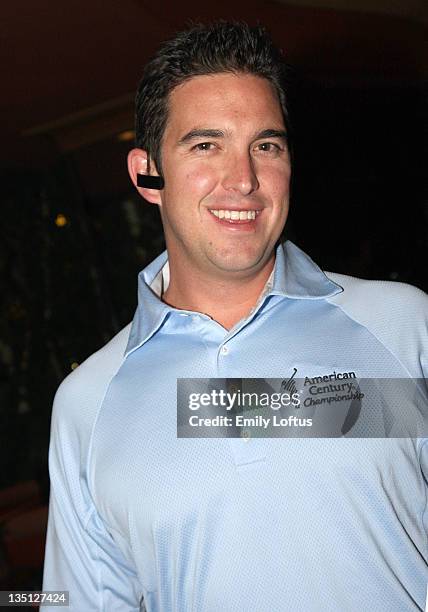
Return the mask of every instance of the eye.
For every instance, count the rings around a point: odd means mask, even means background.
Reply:
[[[213,143],[207,142],[203,142],[197,144],[192,147],[192,151],[193,150],[204,152],[207,152],[211,150],[215,146]]]
[[[270,142],[265,142],[257,145],[256,148],[257,149],[263,152],[270,153],[278,153],[283,150],[278,144]]]

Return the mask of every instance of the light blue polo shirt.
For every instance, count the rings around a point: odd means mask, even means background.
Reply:
[[[58,390],[54,405],[50,454],[51,494],[43,589],[70,591],[70,611],[134,611],[146,608],[147,612],[403,612],[424,610],[428,577],[427,506],[428,451],[425,439],[270,438],[230,439],[177,439],[176,378],[285,378],[296,368],[310,377],[352,371],[362,378],[428,378],[428,297],[418,289],[401,283],[362,280],[321,271],[307,255],[289,241],[277,249],[273,280],[251,314],[229,331],[204,314],[171,308],[160,300],[162,270],[166,271],[167,253],[161,255],[139,274],[139,303],[133,322],[68,376]]]

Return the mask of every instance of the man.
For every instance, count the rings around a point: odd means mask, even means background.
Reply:
[[[44,581],[44,589],[69,591],[71,610],[139,610],[143,600],[147,612],[248,612],[360,612],[373,609],[379,612],[424,610],[427,576],[426,504],[428,460],[426,439],[286,438],[177,438],[177,378],[235,381],[254,378],[290,379],[295,369],[302,377],[341,378],[348,372],[364,377],[423,379],[427,371],[427,298],[411,286],[386,282],[371,282],[323,272],[294,244],[276,245],[288,214],[291,167],[282,58],[262,29],[222,22],[209,26],[197,26],[166,43],[146,68],[137,97],[137,147],[128,154],[131,180],[146,201],[159,206],[168,250],[143,270],[139,278],[139,303],[133,322],[71,374],[62,384],[55,399],[50,457],[52,483]]]

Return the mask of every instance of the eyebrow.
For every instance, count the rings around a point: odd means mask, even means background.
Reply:
[[[178,144],[181,145],[186,144],[196,139],[203,138],[221,138],[225,136],[225,134],[222,130],[208,129],[195,129],[191,130],[178,140]]]
[[[287,139],[287,132],[284,130],[270,129],[266,129],[257,134],[255,140],[263,139],[268,138],[278,138],[282,139],[286,141]]]
[[[195,129],[191,130],[178,140],[178,145],[183,145],[200,138],[222,138],[226,135],[224,131],[215,129],[202,128],[204,129]],[[266,138],[279,138],[285,141],[287,140],[287,133],[285,130],[269,129],[265,129],[255,135],[254,140],[258,140]]]

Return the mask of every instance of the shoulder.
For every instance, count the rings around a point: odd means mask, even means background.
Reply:
[[[342,287],[345,291],[332,297],[330,301],[340,304],[367,308],[370,300],[370,306],[380,310],[384,313],[402,315],[417,314],[428,317],[428,295],[421,290],[409,284],[400,282],[379,280],[368,280],[331,272],[325,272],[327,277]]]
[[[330,272],[325,272],[326,276],[343,288],[343,292],[328,298],[329,302],[340,307],[345,314],[363,326],[376,337],[398,358],[402,361],[408,371],[414,376],[428,376],[428,295],[421,290],[409,284],[391,281],[381,281],[367,280]]]
[[[128,340],[131,324],[129,324],[118,333],[104,346],[88,358],[66,377],[57,390],[54,401],[53,414],[53,426],[56,422],[65,423],[69,426],[76,426],[80,430],[90,428],[110,382],[122,364],[125,350]]]

